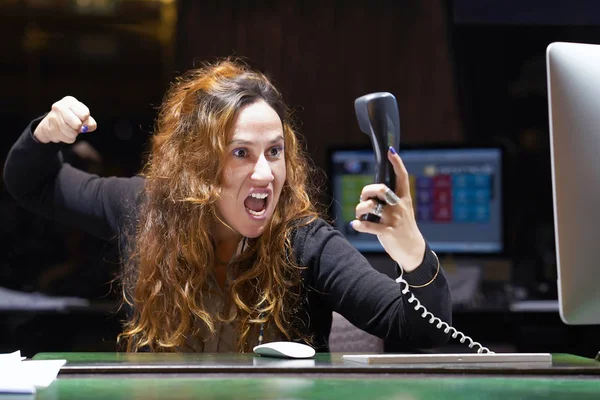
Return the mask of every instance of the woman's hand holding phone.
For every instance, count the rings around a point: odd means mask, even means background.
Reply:
[[[425,240],[416,223],[415,214],[410,193],[409,175],[401,159],[394,149],[390,147],[387,156],[393,167],[396,177],[396,188],[395,193],[384,184],[376,183],[365,186],[362,190],[359,203],[356,208],[356,220],[351,222],[352,228],[359,232],[376,235],[387,253],[407,272],[414,270],[422,263],[426,247]],[[361,215],[381,213],[380,222],[375,222],[361,220]]]

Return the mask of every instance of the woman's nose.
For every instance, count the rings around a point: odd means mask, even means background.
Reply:
[[[264,181],[269,182],[274,179],[271,167],[269,163],[263,155],[259,158],[254,167],[253,173],[251,179],[258,181]]]

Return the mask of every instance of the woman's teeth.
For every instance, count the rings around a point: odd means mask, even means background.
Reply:
[[[251,214],[255,216],[263,216],[266,211],[266,209],[262,209],[264,210],[258,212],[247,208],[245,209]]]
[[[252,193],[246,203],[246,209],[251,215],[256,216],[263,216],[266,212],[266,208],[268,193]]]

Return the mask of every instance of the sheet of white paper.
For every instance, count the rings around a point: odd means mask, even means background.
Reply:
[[[35,387],[47,387],[55,380],[61,368],[66,362],[66,360],[28,360],[20,363],[20,368],[23,373],[28,375],[27,376],[28,381],[32,382]]]
[[[5,379],[0,378],[0,395],[3,395],[2,397],[3,399],[5,394],[10,394],[8,393],[17,394],[31,394],[36,393],[36,389],[34,385],[29,384],[25,382],[10,382],[3,380]]]
[[[10,353],[0,354],[0,365],[4,364],[5,363],[20,362],[20,361],[25,359],[27,357],[22,357],[19,349],[17,351]]]
[[[21,357],[20,351],[6,354],[0,354],[0,393],[35,393],[36,387],[47,387],[55,380],[61,367],[66,363],[66,360],[27,360],[23,361],[24,357]]]

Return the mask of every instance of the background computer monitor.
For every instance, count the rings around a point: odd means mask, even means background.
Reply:
[[[548,46],[546,52],[551,162],[555,234],[557,262],[558,296],[561,319],[568,324],[600,324],[600,241],[599,234],[600,221],[600,45],[572,43],[553,43]]]
[[[439,148],[404,149],[399,152],[410,176],[410,188],[418,226],[432,249],[439,253],[470,254],[496,254],[504,251],[503,196],[502,176],[503,156],[501,148]],[[332,149],[329,158],[329,175],[332,197],[331,213],[336,226],[360,252],[384,252],[376,236],[356,232],[348,225],[355,217],[355,210],[362,187],[373,182],[374,158],[372,149]]]

